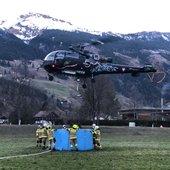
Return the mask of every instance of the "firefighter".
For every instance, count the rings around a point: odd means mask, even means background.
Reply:
[[[70,147],[72,151],[74,146],[76,149],[77,151],[78,149],[77,138],[76,134],[78,130],[79,126],[75,124],[72,126],[72,128],[67,129],[69,130],[70,138]]]
[[[53,130],[51,125],[48,125],[46,129],[47,129],[48,143],[49,145],[48,146],[50,150],[53,150],[54,148],[54,139],[53,135],[54,129]]]
[[[42,126],[40,125],[38,125],[38,127],[36,131],[37,145],[35,146],[40,147],[41,147],[42,143],[42,135],[41,130],[42,132]]]
[[[96,124],[93,123],[92,125],[92,129],[93,141],[93,145],[95,145],[95,137],[94,133],[95,135],[95,130]]]
[[[46,146],[48,134],[47,136],[47,130],[46,126],[43,125],[42,130],[41,134],[42,132],[42,137],[43,149],[46,149],[47,146]]]
[[[95,148],[98,149],[102,149],[101,142],[101,132],[99,126],[95,126],[95,127],[92,133],[93,133],[93,143]]]

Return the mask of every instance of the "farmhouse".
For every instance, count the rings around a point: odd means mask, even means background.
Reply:
[[[60,124],[58,123],[62,122],[62,120],[59,115],[61,114],[59,113],[58,113],[51,111],[39,111],[36,115],[35,113],[34,119],[36,124],[38,124],[42,122],[40,121],[47,120],[45,121],[50,121],[54,124]]]

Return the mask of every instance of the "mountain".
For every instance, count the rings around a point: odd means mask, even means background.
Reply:
[[[54,18],[50,16],[38,13],[29,13],[27,14],[21,15],[17,18],[11,22],[12,21],[4,20],[0,20],[0,29],[13,34],[17,37],[27,42],[32,39],[38,35],[39,35],[45,30],[60,30],[74,32],[84,32],[96,35],[102,35],[103,33],[103,32],[78,27],[67,21],[65,21],[61,19]],[[128,40],[132,40],[151,41],[155,41],[164,40],[168,42],[170,41],[170,33],[152,32],[142,32],[131,34],[115,34],[111,32],[106,32],[108,33],[104,33],[105,34],[112,36],[118,36],[121,38]]]
[[[21,39],[18,38],[14,35],[10,33],[6,32],[2,30],[0,30],[0,59],[12,60],[17,59],[33,59],[38,57],[36,56],[42,56],[42,52],[38,49],[36,49],[33,47],[29,45],[24,43]]]
[[[69,22],[59,19],[54,18],[47,15],[36,13],[27,13],[29,14],[21,15],[14,21],[12,23],[9,21],[4,20],[0,21],[0,28],[3,30],[13,34],[19,38],[27,42],[38,35],[44,30],[52,29],[56,29],[68,31],[77,31],[86,32],[94,34],[100,34],[100,32],[89,30],[84,28],[80,28],[73,25]]]
[[[136,40],[151,41],[155,41],[164,40],[169,42],[170,40],[170,33],[153,32],[148,32],[144,31],[145,32],[141,32],[133,34],[128,34],[123,36],[125,39],[130,40]]]
[[[153,64],[157,68],[159,73],[154,76],[154,82],[146,74],[142,74],[138,77],[133,77],[130,75],[113,75],[112,78],[115,83],[116,90],[121,94],[126,97],[131,99],[132,103],[128,107],[139,107],[143,105],[146,106],[151,106],[160,107],[160,102],[161,90],[170,80],[170,47],[169,40],[164,37],[164,33],[154,32],[145,32],[134,34],[121,35],[117,35],[110,33],[102,33],[102,35],[95,35],[83,32],[72,32],[57,30],[45,30],[38,36],[34,38],[30,41],[30,45],[40,49],[47,53],[53,50],[60,49],[68,49],[70,44],[75,44],[87,42],[90,42],[91,39],[96,39],[100,40],[105,43],[101,46],[95,46],[96,50],[99,54],[114,58],[113,59],[113,63],[130,65],[131,66],[141,66],[145,64]],[[164,76],[164,71],[166,74],[165,79],[159,82]],[[122,102],[122,106],[125,106],[127,103]],[[169,97],[165,100],[168,101]],[[168,39],[168,33],[166,33]]]
[[[158,69],[160,73],[158,77],[165,72],[167,77],[159,83],[152,82],[145,74],[135,78],[130,75],[113,75],[112,78],[115,83],[116,90],[120,95],[131,99],[132,103],[131,107],[139,105],[159,106],[160,102],[161,92],[165,85],[169,84],[170,80],[170,33],[152,32],[142,32],[131,34],[115,34],[111,32],[104,33],[92,31],[76,27],[69,22],[54,18],[46,15],[29,13],[30,14],[22,15],[12,23],[5,21],[0,21],[1,34],[0,39],[1,42],[5,42],[0,44],[0,57],[2,59],[18,59],[22,58],[29,59],[43,59],[46,54],[53,50],[62,49],[67,49],[72,44],[77,44],[89,42],[93,39],[97,39],[105,43],[101,46],[92,46],[99,54],[114,58],[112,62],[119,64],[125,64],[133,66],[140,66],[146,64],[152,64]],[[169,97],[165,100],[169,101]]]

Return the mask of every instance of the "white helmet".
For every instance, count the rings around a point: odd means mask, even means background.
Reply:
[[[99,128],[99,126],[95,126],[95,129],[98,130]]]
[[[92,128],[95,128],[96,126],[97,125],[93,123],[92,126]]]
[[[45,120],[43,120],[42,123],[43,127],[45,127],[45,128],[50,124]]]

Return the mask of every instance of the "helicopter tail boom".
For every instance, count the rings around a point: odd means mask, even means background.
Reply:
[[[142,67],[133,67],[121,65],[111,64],[106,64],[108,65],[104,64],[106,65],[100,64],[102,65],[99,65],[93,69],[93,73],[94,75],[103,74],[118,74],[131,73],[133,75],[137,75],[139,73],[143,73],[156,72],[156,69],[151,65],[146,65]]]

